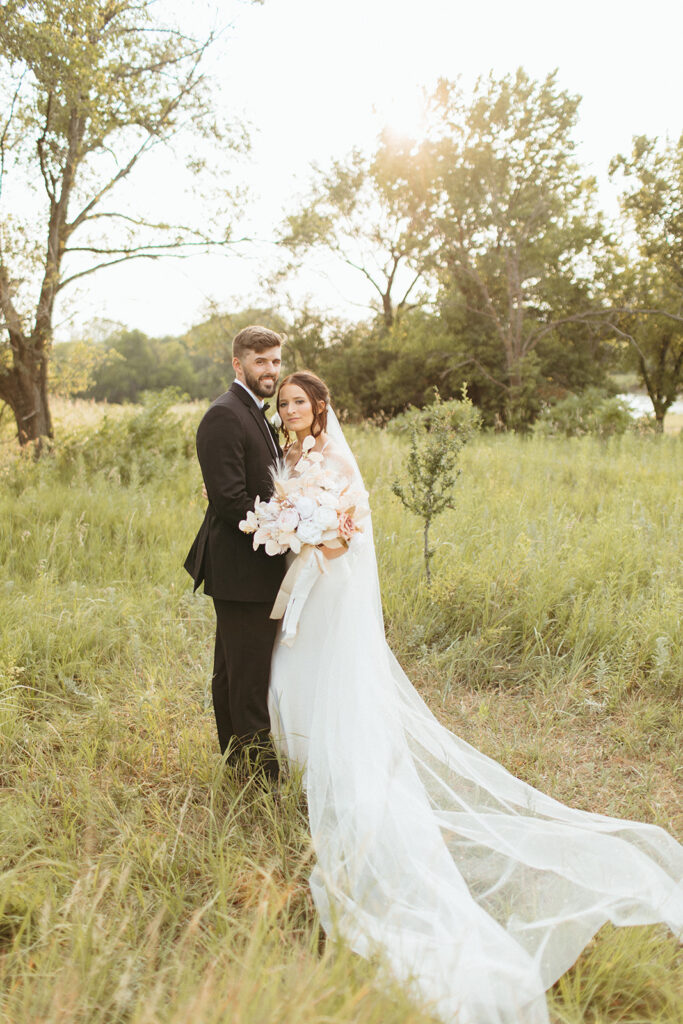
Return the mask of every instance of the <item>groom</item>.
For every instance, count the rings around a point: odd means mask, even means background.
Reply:
[[[286,569],[284,556],[267,556],[263,548],[253,551],[251,536],[242,533],[237,526],[258,497],[266,500],[272,493],[271,469],[281,453],[275,432],[265,416],[264,399],[274,395],[280,373],[282,337],[263,326],[244,327],[234,338],[232,363],[236,378],[229,390],[214,401],[202,419],[197,432],[197,451],[209,502],[204,520],[184,564],[194,581],[195,591],[203,579],[205,593],[213,598],[217,622],[212,687],[213,702],[221,752],[234,764],[245,758],[252,769],[259,768],[273,781],[278,777],[278,763],[271,743],[267,698],[271,655],[278,623],[268,617]]]

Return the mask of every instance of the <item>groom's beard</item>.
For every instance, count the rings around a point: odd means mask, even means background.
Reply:
[[[246,384],[252,392],[260,398],[268,398],[274,396],[278,378],[271,374],[267,374],[257,377],[246,371],[244,373]]]

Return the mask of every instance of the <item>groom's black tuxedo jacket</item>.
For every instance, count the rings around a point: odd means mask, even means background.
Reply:
[[[272,494],[271,468],[275,462],[275,449],[279,450],[273,431],[247,391],[235,382],[228,391],[214,401],[200,422],[197,434],[197,452],[209,499],[206,515],[185,562],[185,567],[195,581],[195,591],[203,579],[205,594],[224,601],[267,602],[275,599],[285,570],[285,556],[267,556],[263,547],[253,551],[253,536],[240,532],[238,524],[254,506],[255,497],[266,499]]]

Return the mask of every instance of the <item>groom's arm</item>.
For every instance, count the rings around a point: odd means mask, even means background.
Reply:
[[[247,511],[254,508],[255,497],[248,494],[246,486],[244,429],[237,416],[225,406],[216,406],[209,410],[201,422],[197,434],[197,452],[209,500],[218,517],[235,528],[245,516]]]

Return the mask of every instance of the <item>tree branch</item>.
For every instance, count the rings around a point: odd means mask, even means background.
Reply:
[[[49,91],[47,98],[45,121],[41,135],[37,142],[37,150],[39,159],[39,163],[47,194],[52,204],[56,202],[56,182],[53,176],[47,167],[44,150],[45,143],[49,129],[53,96],[53,92]]]
[[[148,221],[141,217],[137,217],[115,211],[98,211],[84,217],[82,222],[88,222],[100,219],[115,219],[124,221],[136,227],[143,227],[152,230],[168,230],[172,228],[178,230],[182,230],[199,234],[199,230],[181,225],[170,225],[164,222],[158,223]]]
[[[410,293],[422,276],[422,273],[418,271],[413,280],[404,293],[400,301],[397,305],[397,312],[406,308],[407,299]],[[415,308],[415,304],[410,308]]]
[[[203,237],[195,240],[177,241],[162,243],[142,243],[136,246],[124,247],[126,246],[109,248],[90,246],[80,246],[67,248],[64,253],[91,253],[97,255],[108,255],[131,254],[143,251],[177,249],[190,246],[205,246],[209,247],[228,244],[226,240],[217,240]],[[169,230],[173,230],[172,226]]]
[[[163,253],[159,252],[132,252],[117,259],[109,261],[104,261],[91,267],[73,274],[61,281],[59,285],[59,290],[78,279],[91,274],[101,269],[135,259],[145,258],[152,260],[159,259],[162,255],[166,257],[185,258],[188,254],[180,252],[167,252]],[[169,249],[177,247],[169,245]]]
[[[8,331],[13,348],[23,345],[23,333],[21,319],[13,303],[11,296],[11,288],[6,266],[2,262],[2,255],[0,250],[0,307],[5,319],[4,328]]]
[[[26,73],[26,68],[22,72],[10,104],[9,111],[0,139],[0,196],[2,193],[2,186],[4,178],[5,162],[5,151],[7,136],[11,123],[13,117],[14,111]]]
[[[161,141],[160,137],[156,137],[149,133],[144,141],[134,153],[126,165],[118,171],[116,175],[107,182],[86,205],[76,217],[67,226],[68,235],[72,234],[85,220],[92,219],[89,214],[107,193],[120,181],[128,175],[142,155],[154,145]]]
[[[127,177],[142,155],[158,143],[163,141],[162,130],[169,122],[171,117],[182,101],[197,85],[195,74],[209,41],[206,41],[197,51],[197,56],[182,85],[176,94],[169,102],[158,124],[153,129],[147,129],[148,133],[142,143],[127,162],[95,195],[67,227],[67,234],[71,235],[83,222],[106,194],[110,192],[118,182]]]
[[[349,258],[340,253],[345,263],[355,269],[361,272],[376,290],[382,298],[384,294],[380,286],[364,266],[356,263]]]
[[[635,307],[611,307],[604,311],[609,315],[616,313],[638,315],[658,315],[674,321],[683,324],[683,316],[672,313],[666,310]]]

